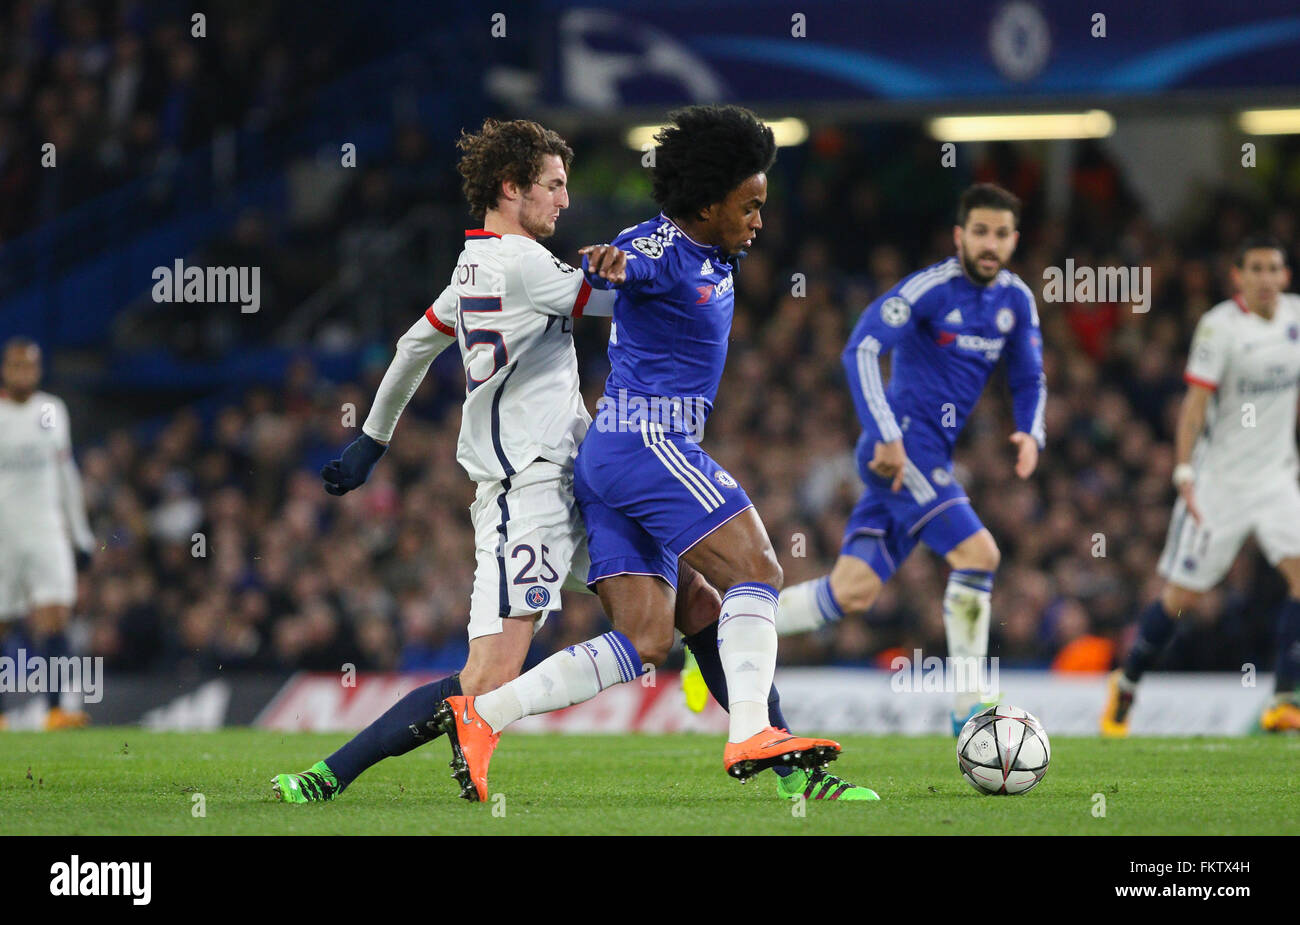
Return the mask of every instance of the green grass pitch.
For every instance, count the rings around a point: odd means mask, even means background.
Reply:
[[[0,733],[0,834],[794,834],[1300,834],[1300,738],[1102,740],[1063,737],[1053,741],[1053,760],[1047,776],[1034,791],[1018,797],[989,797],[976,793],[958,774],[952,738],[843,736],[844,754],[831,768],[880,792],[881,803],[808,803],[802,818],[775,796],[773,776],[766,772],[744,787],[726,777],[721,768],[722,740],[711,736],[505,736],[492,765],[491,789],[505,798],[478,806],[458,799],[447,766],[449,747],[441,740],[374,767],[335,802],[318,805],[284,805],[273,800],[268,783],[274,772],[302,770],[337,747],[347,736],[232,729],[205,733],[158,733],[122,727],[48,733]]]

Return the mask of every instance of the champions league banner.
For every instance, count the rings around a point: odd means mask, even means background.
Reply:
[[[1249,4],[1227,4],[1217,0],[1134,0],[1099,11],[1080,3],[1013,0],[985,4],[942,0],[872,3],[667,0],[619,12],[557,2],[545,22],[552,31],[543,44],[554,51],[545,73],[544,96],[550,104],[592,110],[699,102],[917,103],[966,100],[974,104],[1002,99],[1051,103],[1070,98],[1194,95],[1250,90],[1257,100],[1263,91],[1281,91],[1300,82],[1300,8],[1291,0],[1256,0]]]
[[[200,731],[232,726],[253,726],[284,731],[356,733],[411,691],[442,676],[434,673],[298,673],[289,676],[257,673],[186,676],[107,675],[101,700],[84,705],[95,726],[134,725],[154,731]],[[925,661],[897,671],[844,668],[789,668],[776,673],[785,713],[793,727],[833,734],[950,734],[951,692],[945,687],[943,671]],[[1153,673],[1143,681],[1140,707],[1133,716],[1133,734],[1157,736],[1240,736],[1256,731],[1259,712],[1272,690],[1272,678],[1262,673],[1247,685],[1239,675]],[[702,714],[687,710],[677,672],[659,671],[607,690],[590,701],[552,713],[525,718],[512,727],[512,733],[601,734],[694,732],[720,736],[728,730],[726,713],[710,698]],[[1076,675],[1008,669],[989,677],[1003,698],[1037,715],[1055,734],[1094,736],[1105,695],[1105,675]],[[41,729],[46,704],[43,694],[10,695],[8,718],[12,729]]]

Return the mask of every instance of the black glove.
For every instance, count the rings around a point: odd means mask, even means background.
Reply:
[[[341,459],[331,461],[322,468],[321,475],[325,482],[325,491],[332,495],[339,496],[365,483],[374,466],[388,448],[363,433],[344,450]]]

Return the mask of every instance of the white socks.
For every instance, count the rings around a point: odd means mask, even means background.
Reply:
[[[951,571],[944,596],[943,616],[948,646],[948,658],[969,658],[984,659],[987,655],[991,608],[990,602],[993,577],[992,572],[970,569]],[[954,692],[953,712],[959,719],[964,718],[975,704],[981,702],[982,698],[997,693],[990,691],[967,690]],[[983,670],[966,675],[972,678],[985,676]]]
[[[729,742],[736,743],[744,741],[769,726],[768,701],[774,675],[777,650],[776,614],[778,601],[775,589],[763,583],[748,582],[733,586],[723,597],[718,627],[719,654],[727,685],[730,715]]]
[[[832,593],[829,576],[785,588],[780,592],[776,626],[779,635],[784,636],[817,630],[841,620],[845,614]]]
[[[643,673],[640,657],[628,639],[616,630],[555,653],[512,681],[475,699],[475,708],[481,718],[497,733],[522,717],[549,712],[586,701],[607,687],[631,680]]]

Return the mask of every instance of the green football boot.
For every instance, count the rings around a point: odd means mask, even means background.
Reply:
[[[272,781],[272,791],[280,801],[288,803],[299,803],[322,802],[331,800],[341,792],[341,788],[335,775],[323,760],[317,762],[309,769],[301,773],[282,773],[275,776]]]
[[[823,771],[810,772],[796,768],[792,773],[784,777],[778,777],[777,793],[782,799],[794,799],[802,794],[808,800],[875,801],[880,799],[876,792],[868,788],[853,784],[833,774]]]

